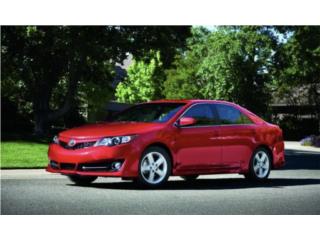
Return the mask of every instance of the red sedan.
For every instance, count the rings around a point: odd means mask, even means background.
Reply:
[[[125,179],[137,180],[145,185],[156,186],[165,183],[170,175],[179,176],[189,181],[195,180],[200,174],[235,173],[243,174],[246,178],[259,181],[267,179],[271,169],[280,167],[284,165],[284,144],[281,129],[277,126],[266,122],[251,112],[236,104],[224,101],[202,100],[181,100],[177,101],[161,100],[136,105],[114,116],[111,122],[91,124],[61,132],[50,145],[48,154],[49,160],[47,171],[66,175],[77,184],[88,184],[92,182],[98,177],[121,177]]]

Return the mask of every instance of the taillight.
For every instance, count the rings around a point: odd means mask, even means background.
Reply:
[[[278,143],[280,141],[283,141],[283,133],[281,129],[280,129],[277,139]]]

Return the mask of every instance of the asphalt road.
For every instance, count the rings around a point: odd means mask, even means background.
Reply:
[[[114,178],[100,178],[89,187],[74,186],[66,177],[47,173],[42,170],[1,170],[1,214],[320,214],[320,153],[307,148],[307,150],[294,147],[286,151],[287,166],[282,170],[272,171],[269,182],[261,184],[248,183],[241,175],[213,175],[203,176],[193,183],[188,183],[177,177],[171,177],[169,182],[161,188],[156,190],[148,190],[140,188],[130,182]]]

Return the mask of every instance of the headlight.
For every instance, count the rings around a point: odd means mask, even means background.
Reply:
[[[103,138],[97,141],[94,145],[95,146],[114,146],[126,143],[128,143],[133,140],[136,136],[137,135],[128,135],[130,136],[125,136],[107,137]]]
[[[53,143],[58,144],[59,144],[59,139],[57,135],[56,134],[53,138]]]

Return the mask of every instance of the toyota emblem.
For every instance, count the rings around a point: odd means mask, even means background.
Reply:
[[[72,139],[68,142],[68,146],[71,147],[75,146],[76,142],[74,139]]]

